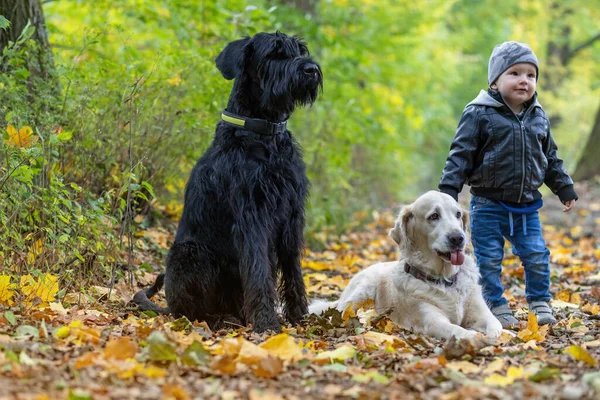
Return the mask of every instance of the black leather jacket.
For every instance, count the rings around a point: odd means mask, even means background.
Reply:
[[[557,146],[551,134],[549,121],[541,106],[537,101],[537,93],[526,105],[526,110],[522,120],[505,104],[500,94],[491,90],[487,92],[482,90],[478,97],[466,106],[460,121],[444,168],[439,186],[440,191],[450,194],[456,199],[466,180],[471,187],[471,193],[491,199],[516,203],[524,203],[536,200],[542,197],[538,190],[544,182],[557,195],[564,204],[567,200],[577,199],[572,180],[566,171],[557,153]]]

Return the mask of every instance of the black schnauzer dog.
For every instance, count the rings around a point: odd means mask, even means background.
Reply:
[[[194,167],[186,188],[184,208],[175,239],[166,261],[166,273],[160,275],[153,286],[137,293],[133,299],[142,309],[187,316],[191,320],[205,320],[214,328],[230,321],[244,324],[251,323],[255,331],[281,331],[276,309],[278,300],[282,300],[287,321],[297,324],[307,312],[307,302],[300,261],[303,244],[304,213],[309,184],[298,145],[285,125],[296,106],[312,105],[322,88],[322,75],[320,67],[310,56],[306,44],[299,39],[278,32],[273,34],[262,33],[229,43],[216,59],[216,66],[227,80],[235,79],[227,107],[223,112],[211,145]],[[164,282],[168,308],[162,308],[149,300],[162,286]]]

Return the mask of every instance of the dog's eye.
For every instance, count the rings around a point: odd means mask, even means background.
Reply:
[[[458,219],[462,218],[461,217],[461,212],[460,211],[456,213],[457,220]]]
[[[428,218],[428,220],[432,221],[437,220],[439,219],[439,215],[436,213],[431,214]]]

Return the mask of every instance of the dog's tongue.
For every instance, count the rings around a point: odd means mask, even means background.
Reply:
[[[464,262],[464,253],[461,251],[451,252],[451,264],[454,265],[462,265]]]

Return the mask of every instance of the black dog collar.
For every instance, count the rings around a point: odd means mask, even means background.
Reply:
[[[223,109],[221,116],[222,120],[229,125],[248,130],[263,135],[278,135],[285,132],[287,128],[287,121],[277,122],[269,122],[268,120],[252,118],[249,118],[233,114]]]
[[[430,275],[412,266],[406,263],[404,268],[405,272],[411,275],[420,280],[429,282],[440,285],[443,284],[448,287],[452,286],[456,283],[457,279],[458,273],[452,276],[449,280],[444,278],[437,278]]]

